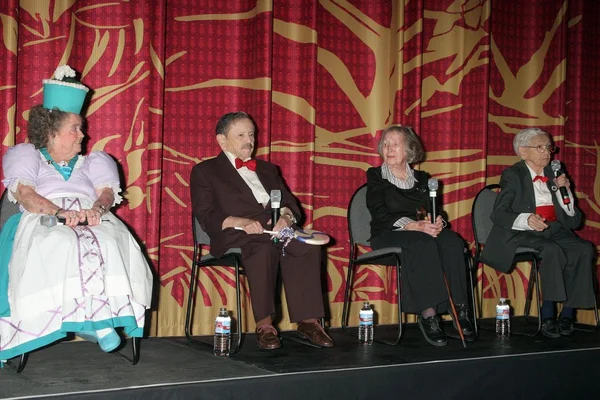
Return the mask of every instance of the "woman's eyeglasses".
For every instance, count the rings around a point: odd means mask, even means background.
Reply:
[[[557,150],[556,146],[552,145],[553,144],[548,144],[548,145],[528,146],[522,146],[520,147],[530,148],[534,148],[536,149],[538,153],[543,153],[546,151],[550,152],[548,153],[553,153]]]

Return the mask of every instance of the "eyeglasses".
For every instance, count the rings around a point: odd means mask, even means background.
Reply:
[[[522,146],[520,147],[530,148],[534,148],[536,149],[538,153],[543,153],[546,151],[548,151],[550,153],[554,153],[557,149],[557,147],[551,144],[547,144],[549,145],[528,146]]]

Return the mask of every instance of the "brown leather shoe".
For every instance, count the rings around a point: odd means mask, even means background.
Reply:
[[[256,329],[257,344],[261,349],[270,350],[281,348],[281,344],[278,335],[277,331],[271,324],[267,324],[261,326]]]
[[[324,347],[333,347],[334,345],[333,341],[327,334],[319,323],[315,321],[314,323],[302,322],[298,323],[297,334],[301,337],[308,340],[314,344]]]

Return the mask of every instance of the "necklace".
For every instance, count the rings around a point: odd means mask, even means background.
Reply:
[[[40,149],[40,151],[45,158],[48,165],[53,165],[55,169],[59,172],[66,182],[70,177],[74,167],[79,157],[78,154],[74,157],[68,162],[62,161],[58,163],[53,160],[48,151],[45,147]]]

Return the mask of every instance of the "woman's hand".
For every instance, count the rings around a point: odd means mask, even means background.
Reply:
[[[428,234],[436,238],[443,228],[441,220],[440,222],[441,216],[440,219],[436,220],[435,224],[430,223],[428,220],[424,220],[412,222],[406,225],[405,226],[405,230],[420,231]]]
[[[71,227],[77,226],[80,222],[84,222],[86,219],[86,215],[85,210],[78,211],[72,210],[63,210],[55,214],[59,217],[65,218],[65,225]]]
[[[443,217],[442,219],[441,215],[438,215],[436,219],[436,221],[435,225],[439,227],[440,231],[444,228],[445,224],[444,223]]]
[[[85,214],[87,220],[88,226],[95,226],[100,224],[101,222],[102,212],[100,208],[96,206],[89,209],[82,210]]]

